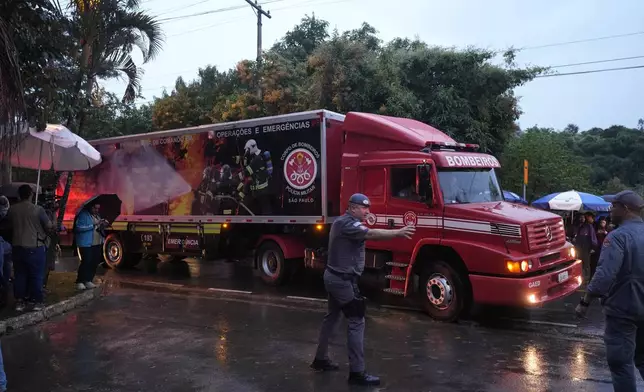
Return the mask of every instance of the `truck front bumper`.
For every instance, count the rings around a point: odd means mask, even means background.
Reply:
[[[472,285],[474,301],[478,303],[498,305],[517,306],[534,306],[561,298],[574,292],[582,285],[582,260],[577,260],[558,269],[539,275],[523,278],[496,277],[477,275],[470,275],[470,281]]]

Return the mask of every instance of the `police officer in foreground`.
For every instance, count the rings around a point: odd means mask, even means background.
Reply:
[[[369,212],[370,202],[364,194],[355,194],[350,197],[346,213],[334,222],[330,230],[327,266],[324,276],[325,287],[328,293],[328,312],[324,318],[319,337],[319,342],[315,358],[311,366],[314,370],[321,371],[339,370],[339,366],[330,360],[328,354],[328,344],[340,320],[340,313],[344,314],[348,321],[348,352],[350,367],[349,383],[361,385],[380,385],[380,378],[365,373],[364,352],[365,302],[358,289],[358,280],[364,270],[365,262],[365,240],[389,240],[400,237],[409,238],[414,234],[415,228],[409,226],[394,230],[369,229],[362,223]]]
[[[599,261],[595,274],[588,285],[586,293],[575,310],[579,317],[584,317],[593,298],[601,298],[606,319],[604,339],[606,347],[607,361],[611,372],[614,390],[620,392],[636,392],[636,377],[634,367],[636,367],[644,379],[644,223],[640,215],[644,204],[644,200],[633,191],[627,190],[618,193],[613,197],[611,214],[612,222],[620,226],[608,234],[603,243]]]

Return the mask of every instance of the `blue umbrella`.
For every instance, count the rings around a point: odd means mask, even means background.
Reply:
[[[503,196],[506,202],[507,201],[513,203],[528,204],[527,201],[517,194],[513,192],[503,190]]]
[[[583,210],[588,211],[609,211],[611,204],[598,196],[582,192],[572,191],[568,191],[566,192],[554,193],[543,197],[533,202],[532,206],[543,209],[566,211],[579,211]]]

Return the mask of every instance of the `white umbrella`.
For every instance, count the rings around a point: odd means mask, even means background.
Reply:
[[[101,154],[86,141],[62,125],[47,124],[46,130],[39,132],[32,128],[27,131],[22,131],[24,139],[11,157],[11,162],[13,166],[38,170],[37,190],[40,184],[40,173],[42,169],[48,170],[52,169],[58,171],[74,171],[87,170],[101,163]],[[36,193],[36,202],[39,197]]]

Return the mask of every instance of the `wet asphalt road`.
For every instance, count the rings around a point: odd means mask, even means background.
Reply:
[[[245,391],[346,391],[350,390],[429,391],[610,391],[609,374],[605,367],[603,345],[597,340],[574,339],[428,322],[424,316],[410,312],[372,315],[367,320],[366,358],[369,370],[383,377],[384,385],[377,389],[350,387],[346,384],[347,369],[344,336],[340,333],[331,349],[334,359],[341,363],[342,371],[332,374],[316,374],[308,369],[315,347],[319,324],[323,315],[320,309],[307,306],[258,304],[242,300],[226,300],[111,287],[106,288],[105,296],[88,306],[40,325],[2,338],[2,347],[11,391]]]
[[[272,288],[261,281],[259,271],[253,269],[249,260],[230,263],[219,261],[202,261],[198,259],[188,259],[179,263],[160,263],[154,272],[150,273],[145,262],[140,263],[136,269],[123,271],[105,270],[99,267],[99,273],[112,280],[151,283],[177,288],[209,290],[210,289],[239,290],[253,293],[253,296],[266,296],[278,298],[300,297],[314,299],[322,299],[326,297],[321,275],[315,271],[300,273],[286,285]],[[541,307],[526,309],[490,307],[475,307],[468,321],[486,327],[516,330],[536,330],[540,332],[549,332],[566,335],[570,334],[599,337],[603,336],[603,316],[599,306],[593,306],[587,320],[577,320],[574,316],[574,309],[582,293],[577,293],[564,299],[549,303]],[[383,293],[380,289],[385,283],[379,282],[377,277],[371,275],[362,277],[361,285],[362,293],[370,299],[372,306],[391,306],[420,309],[416,297],[403,298]],[[66,257],[56,269],[74,269],[78,260]]]

